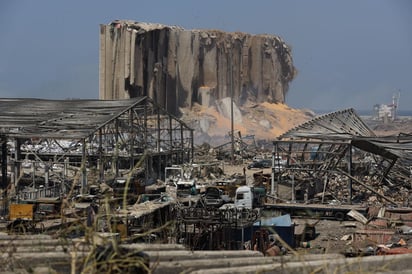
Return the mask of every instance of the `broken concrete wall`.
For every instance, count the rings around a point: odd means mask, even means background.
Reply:
[[[100,26],[100,99],[118,99],[142,96],[149,96],[171,113],[178,114],[181,107],[192,107],[194,103],[199,103],[199,93],[206,88],[210,93],[210,100],[206,100],[208,105],[214,100],[220,100],[233,94],[234,102],[241,107],[246,101],[259,102],[284,103],[289,83],[294,77],[296,73],[292,60],[290,49],[279,37],[272,35],[252,35],[238,32],[230,33],[214,30],[185,30],[179,27],[142,23],[130,21],[116,21],[109,24]]]

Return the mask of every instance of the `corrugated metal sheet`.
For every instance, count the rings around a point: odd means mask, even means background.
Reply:
[[[279,139],[302,137],[302,138],[325,139],[326,136],[329,139],[350,139],[354,136],[364,136],[373,137],[377,135],[368,127],[356,113],[354,109],[351,108],[319,116],[294,128],[279,136]]]
[[[0,134],[12,137],[30,138],[31,137],[56,138],[85,138],[116,117],[138,104],[144,101],[147,97],[142,97],[124,100],[56,100],[34,99],[0,99]]]
[[[285,139],[326,140],[337,140],[350,142],[354,146],[366,151],[379,155],[392,160],[401,159],[402,165],[412,165],[412,135],[405,134],[401,134],[397,136],[392,136],[378,137],[363,121],[356,113],[354,109],[347,109],[319,116],[292,129],[279,136],[280,140]]]

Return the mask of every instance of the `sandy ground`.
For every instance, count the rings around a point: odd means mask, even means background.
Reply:
[[[253,174],[257,172],[262,172],[265,174],[271,174],[271,168],[267,168],[261,169],[259,168],[247,169],[248,164],[249,164],[253,161],[245,161],[244,163],[240,165],[236,165],[226,164],[224,166],[224,173],[228,175],[237,174],[241,174],[245,171],[246,176],[247,184],[250,185],[253,183]]]

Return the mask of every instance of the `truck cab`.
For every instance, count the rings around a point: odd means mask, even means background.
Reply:
[[[264,200],[266,195],[266,191],[265,188],[261,187],[256,187],[242,186],[238,188],[237,187],[234,204],[236,208],[245,208],[250,209],[258,207],[260,207],[264,204]]]
[[[235,197],[234,204],[236,208],[243,208],[252,209],[253,207],[253,194],[251,188],[251,187],[246,186],[242,186],[238,188],[237,188]]]

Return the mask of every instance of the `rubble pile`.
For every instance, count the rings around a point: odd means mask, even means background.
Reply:
[[[291,108],[284,104],[276,103],[262,103],[258,104],[250,103],[239,106],[234,102],[235,107],[239,110],[238,114],[234,116],[234,132],[235,136],[245,142],[252,139],[256,142],[260,140],[270,141],[277,136],[286,131],[314,117],[314,113],[308,110],[300,110]],[[191,109],[185,108],[181,109],[182,115],[181,119],[192,128],[194,129],[194,140],[196,144],[201,144],[205,142],[215,146],[230,141],[231,137],[231,115],[223,111],[215,105],[212,105],[207,107],[196,104]],[[230,103],[226,108],[230,109]],[[254,149],[254,155],[258,151]]]
[[[346,247],[340,251],[348,257],[357,256],[384,255],[390,255],[412,253],[412,212],[410,208],[398,209],[387,207],[370,207],[369,210],[368,218],[355,211],[348,214],[357,222],[352,225],[353,229],[348,232],[340,238],[340,241],[344,241]]]
[[[373,177],[366,176],[361,179],[378,193],[394,201],[399,205],[404,206],[409,206],[411,186],[409,182],[405,184],[405,181],[393,182],[389,184],[385,184]],[[353,202],[364,203],[371,205],[388,205],[387,201],[386,201],[370,190],[366,189],[362,186],[355,183],[352,186]],[[348,194],[348,189],[349,179],[338,175],[333,178],[330,178],[328,182],[328,193],[335,193],[335,199],[339,201],[346,201]]]
[[[410,206],[412,187],[410,181],[401,180],[389,183],[384,183],[379,180],[371,176],[363,176],[361,181],[371,188],[370,190],[355,182],[352,183],[352,203],[356,204],[361,203],[366,205],[379,206],[391,205],[388,200],[396,201],[396,205],[406,207]],[[309,202],[341,203],[348,203],[349,191],[349,178],[343,175],[335,174],[326,178],[327,182],[325,187],[325,178],[313,178],[304,173],[293,172],[293,178],[295,186],[295,190],[300,190],[304,191],[308,188]],[[264,182],[270,182],[271,174],[262,175],[261,173],[255,173],[255,183]],[[282,174],[281,183],[291,188],[292,172]],[[303,201],[303,197],[296,196]],[[387,200],[383,199],[382,196],[386,197]]]

